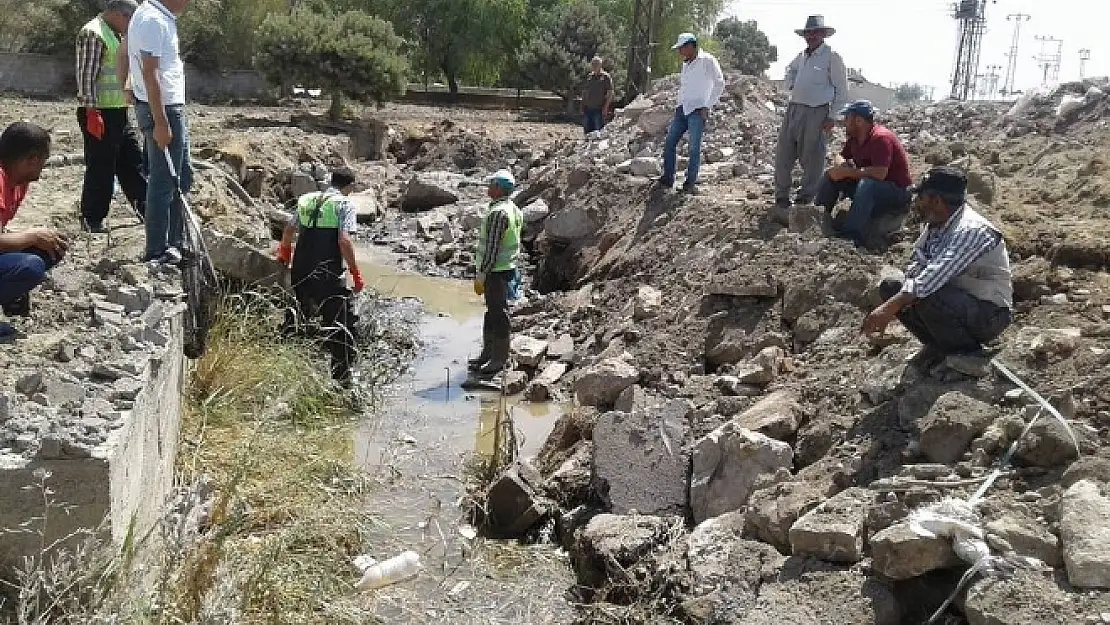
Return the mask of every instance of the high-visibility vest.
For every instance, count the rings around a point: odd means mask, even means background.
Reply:
[[[488,239],[488,229],[490,221],[490,216],[497,212],[502,212],[507,216],[508,225],[502,237],[498,255],[493,270],[497,272],[515,269],[521,246],[521,235],[524,222],[523,212],[509,199],[491,202],[489,212],[481,226],[479,242],[476,258],[479,263],[485,256]]]
[[[104,44],[105,50],[101,63],[100,72],[96,82],[97,96],[97,108],[104,109],[119,109],[128,107],[122,84],[117,74],[118,62],[117,54],[121,44],[116,34],[103,18],[98,16],[86,24],[82,29],[99,37]]]
[[[343,275],[345,271],[339,241],[339,232],[342,226],[339,212],[340,204],[345,198],[335,191],[307,193],[298,200],[297,211],[298,222],[300,229],[297,248],[293,258],[292,273],[294,285],[307,278],[325,280],[334,279]]]

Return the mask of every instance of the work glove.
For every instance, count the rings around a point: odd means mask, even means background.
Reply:
[[[95,108],[86,108],[86,129],[91,136],[98,140],[102,140],[105,133],[105,124],[101,112]]]
[[[353,292],[357,294],[361,293],[365,288],[365,283],[361,272],[357,267],[350,270],[353,283]]]
[[[279,245],[276,255],[277,262],[284,266],[288,266],[291,260],[293,252],[293,245],[280,244]]]
[[[484,295],[485,289],[484,282],[483,280],[475,279],[473,283],[473,288],[476,295],[480,296]]]

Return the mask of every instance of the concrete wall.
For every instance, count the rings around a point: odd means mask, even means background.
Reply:
[[[124,540],[133,522],[136,537],[144,536],[162,515],[173,487],[185,369],[182,353],[182,315],[180,308],[168,315],[167,326],[170,339],[164,348],[150,360],[142,375],[143,387],[136,397],[133,409],[120,415],[123,423],[89,458],[52,460],[29,459],[12,455],[0,455],[0,491],[3,495],[3,504],[0,508],[0,531],[20,528],[25,522],[33,530],[41,530],[43,513],[47,513],[44,537],[34,533],[0,533],[0,575],[6,575],[27,556],[38,555],[42,545],[66,538],[78,530],[95,528],[107,521],[106,530],[116,542]],[[43,470],[49,472],[48,485],[53,491],[52,500],[68,507],[68,511],[45,508],[41,491],[35,487]]]

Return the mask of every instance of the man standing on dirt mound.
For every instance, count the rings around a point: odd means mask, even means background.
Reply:
[[[178,177],[182,194],[188,194],[192,184],[188,131],[185,115],[185,73],[179,45],[177,18],[184,10],[190,0],[146,0],[135,12],[128,27],[127,44],[130,74],[135,97],[136,116],[144,136],[149,168],[145,221],[146,241],[145,260],[161,264],[178,265],[181,260],[181,248],[184,236],[184,216],[174,201],[174,181],[163,151],[168,150]]]
[[[775,168],[775,204],[784,210],[791,206],[792,171],[795,163],[800,161],[804,174],[801,188],[796,199],[796,204],[809,204],[816,196],[821,178],[825,170],[828,138],[835,124],[834,117],[847,102],[848,90],[847,72],[842,58],[825,43],[825,39],[835,33],[835,29],[827,26],[822,15],[808,17],[805,27],[794,32],[806,39],[807,47],[786,67],[785,78],[786,87],[790,92],[790,99],[780,131],[777,148]]]
[[[509,297],[510,283],[515,279],[521,246],[521,233],[524,222],[523,213],[510,198],[516,186],[515,179],[510,171],[501,169],[488,178],[488,194],[491,199],[488,211],[481,224],[476,259],[475,293],[484,297],[486,309],[483,326],[482,350],[478,358],[468,360],[468,370],[484,375],[494,375],[504,369],[510,357],[510,345],[511,323],[509,313]]]
[[[38,180],[50,154],[51,138],[44,129],[34,124],[21,122],[10,125],[0,136],[0,305],[6,317],[20,316],[25,317],[30,315],[30,292],[45,280],[48,271],[62,259],[68,247],[67,239],[57,231],[39,228],[15,233],[7,232],[7,226],[15,216],[28,191],[30,184]],[[6,323],[0,323],[0,338],[14,334],[14,329]]]
[[[925,345],[913,360],[924,370],[940,373],[946,368],[970,377],[984,377],[989,371],[989,358],[984,347],[998,338],[1013,321],[1013,285],[1006,243],[1000,231],[966,202],[967,176],[963,171],[950,167],[938,167],[928,172],[916,191],[915,209],[926,222],[904,275],[885,279],[879,289],[886,301],[865,318],[862,329],[865,334],[882,333],[895,317]]]
[[[716,105],[725,88],[724,76],[717,60],[712,54],[699,49],[697,38],[693,33],[682,33],[672,48],[678,51],[683,61],[680,77],[679,102],[670,125],[664,148],[662,177],[657,181],[662,189],[670,189],[675,183],[678,144],[683,135],[687,135],[689,161],[682,191],[696,195],[703,134],[712,107]]]
[[[127,73],[126,58],[120,58],[121,43],[120,35],[126,32],[131,19],[139,5],[133,0],[108,0],[103,12],[86,24],[77,35],[78,122],[84,138],[85,174],[81,203],[83,227],[94,234],[108,231],[106,221],[117,177],[126,197],[139,215],[145,212],[147,184],[143,170],[143,153],[128,114],[129,101],[124,86]]]
[[[584,119],[584,130],[586,134],[603,129],[610,113],[614,95],[613,81],[611,75],[603,69],[604,60],[599,56],[595,56],[591,62],[591,72],[587,78],[582,94],[582,103]]]
[[[276,259],[286,267],[292,258],[292,284],[300,312],[300,319],[307,320],[318,316],[323,319],[325,335],[324,346],[331,356],[331,377],[344,384],[349,384],[357,350],[354,332],[358,316],[353,306],[352,293],[345,281],[345,271],[350,270],[355,294],[360,293],[365,285],[356,261],[354,245],[351,236],[357,229],[356,211],[346,196],[353,188],[356,178],[348,168],[339,168],[332,173],[330,187],[327,191],[309,193],[299,198],[296,211],[284,231]],[[296,328],[298,317],[290,312],[286,320],[286,329]],[[294,237],[298,242],[295,255],[293,248]]]

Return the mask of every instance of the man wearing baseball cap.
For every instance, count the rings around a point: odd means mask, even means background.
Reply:
[[[684,134],[688,134],[688,165],[682,190],[687,193],[695,194],[700,164],[702,136],[711,108],[717,104],[725,88],[723,73],[717,59],[711,54],[699,49],[697,38],[693,33],[682,33],[673,47],[683,59],[680,77],[679,102],[673,119],[670,124],[663,155],[663,173],[658,182],[660,186],[666,189],[673,187],[675,181],[678,143]]]
[[[836,32],[834,28],[827,26],[822,15],[809,16],[804,28],[794,31],[806,41],[806,47],[786,68],[785,81],[790,97],[778,140],[775,168],[775,199],[777,207],[789,209],[793,167],[799,160],[804,173],[801,189],[797,193],[796,204],[809,204],[815,197],[826,162],[828,133],[833,129],[835,116],[847,100],[849,86],[846,67],[841,56],[829,47],[825,40]]]
[[[479,356],[468,361],[469,370],[484,375],[495,375],[504,369],[510,357],[511,321],[509,311],[509,296],[510,284],[516,275],[517,263],[521,247],[521,234],[524,222],[523,213],[510,198],[516,186],[515,178],[509,170],[501,169],[486,179],[491,203],[480,227],[478,244],[475,256],[476,276],[474,283],[475,293],[483,297],[487,309],[484,317],[482,350]]]
[[[841,153],[846,163],[829,169],[822,178],[814,203],[825,208],[831,214],[839,200],[844,197],[853,199],[846,219],[832,221],[833,228],[839,236],[853,240],[857,246],[863,246],[869,242],[874,222],[884,217],[906,214],[912,197],[912,181],[906,152],[902,144],[891,130],[875,122],[876,110],[868,100],[857,100],[840,111],[843,116],[848,139]],[[902,220],[897,219],[899,229]]]
[[[884,280],[879,289],[886,301],[865,318],[862,329],[865,334],[882,333],[895,317],[922,342],[923,348],[914,359],[926,371],[937,365],[971,377],[984,377],[989,371],[989,359],[983,347],[998,338],[1013,321],[1013,295],[1012,278],[1006,244],[999,229],[974,210],[966,200],[967,176],[963,171],[951,166],[931,169],[916,190],[915,209],[926,222],[903,277]]]

